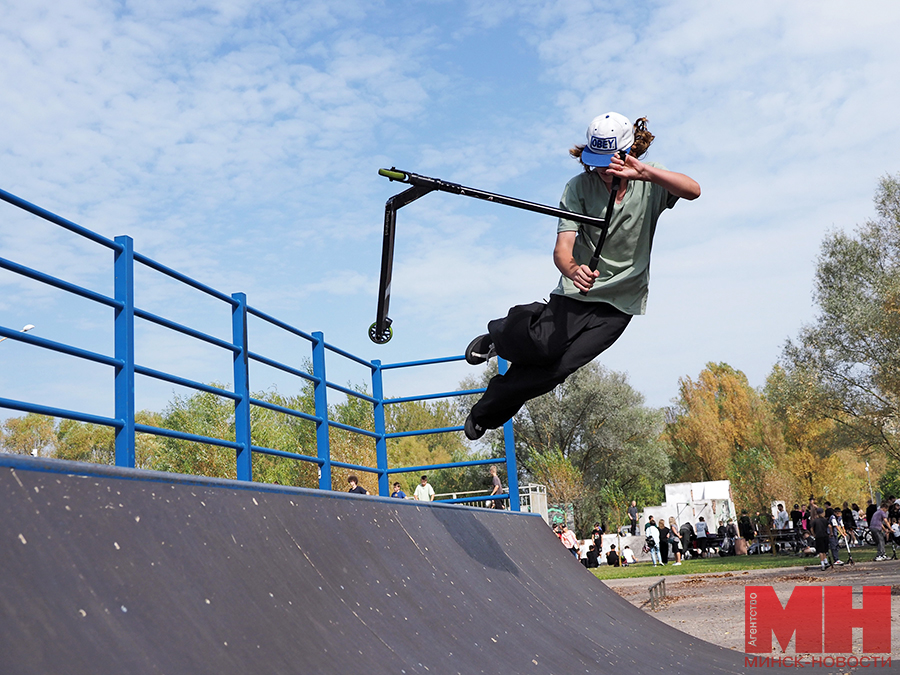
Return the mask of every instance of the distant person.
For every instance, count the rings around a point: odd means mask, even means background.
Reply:
[[[825,509],[821,507],[817,507],[815,516],[810,523],[810,529],[815,541],[815,548],[820,560],[820,565],[823,570],[828,568],[827,554],[829,547],[829,536],[828,521],[824,518]]]
[[[867,499],[867,507],[865,512],[866,526],[871,529],[871,521],[873,516],[878,509],[878,507],[873,503],[872,499]]]
[[[594,544],[590,544],[589,549],[587,553],[587,562],[586,564],[587,568],[595,568],[599,567],[599,558],[600,552]]]
[[[817,512],[818,506],[816,503],[813,495],[810,494],[807,507],[807,521],[806,528],[811,528],[811,521],[817,516]]]
[[[646,546],[649,551],[654,567],[661,563],[660,550],[660,533],[652,518],[645,528],[646,542]]]
[[[663,516],[658,521],[657,527],[659,531],[659,547],[661,561],[663,565],[668,565],[669,539],[670,531]]]
[[[783,549],[787,546],[786,538],[790,538],[788,534],[790,530],[791,526],[790,514],[785,509],[783,504],[779,503],[777,506],[773,521],[774,533],[776,535],[772,540],[772,547]]]
[[[674,517],[669,517],[668,530],[669,530],[668,543],[671,547],[673,553],[675,557],[675,562],[673,566],[679,566],[682,564],[681,559],[682,555],[681,542],[679,536],[678,536],[677,523]]]
[[[647,531],[652,525],[652,527],[656,527],[656,523],[654,517],[652,515],[648,517],[648,520],[644,527],[645,531],[645,537],[647,532]]]
[[[800,511],[799,504],[795,503],[791,512],[790,513],[790,519],[792,523],[793,528],[795,532],[799,533],[801,529],[801,523],[803,516],[802,512]]]
[[[679,534],[681,541],[681,548],[683,552],[690,552],[693,548],[694,531],[693,527],[689,521],[685,521],[680,528]]]
[[[628,514],[630,522],[630,532],[631,536],[636,536],[637,532],[638,522],[638,510],[636,506],[636,501],[632,500],[630,507],[628,509]]]
[[[709,532],[707,524],[703,516],[700,516],[695,530],[697,545],[700,550],[702,555],[708,550],[708,536]]]
[[[801,551],[805,557],[816,554],[815,545],[815,539],[809,531],[806,531],[799,536],[800,540]]]
[[[729,518],[723,526],[719,528],[721,540],[718,551],[718,555],[722,557],[736,555],[736,550],[735,541],[738,535],[738,531],[733,519]]]
[[[847,537],[846,532],[843,527],[842,510],[835,507],[831,515],[828,520],[829,547],[831,552],[834,565],[839,566],[844,564],[839,558],[840,549],[839,546],[839,536]]]
[[[760,533],[767,534],[769,530],[769,522],[770,518],[765,514],[763,514],[759,511],[756,511],[753,520],[752,520],[754,532],[754,536]]]
[[[857,504],[852,505],[856,508],[851,508],[845,500],[841,510],[841,514],[844,530],[848,538],[847,543],[848,547],[855,545],[857,543],[856,530],[856,512],[859,510]]]
[[[740,536],[746,540],[749,544],[756,535],[756,531],[754,529],[750,518],[746,510],[743,510],[740,518],[738,522],[738,528]]]
[[[400,482],[395,482],[393,485],[393,491],[391,495],[392,498],[407,499],[406,494],[402,491]]]
[[[414,498],[419,501],[429,502],[433,500],[435,493],[434,488],[428,483],[427,474],[420,477],[420,483],[416,488],[414,492]]]
[[[583,540],[578,540],[578,559],[586,568],[588,563],[587,556],[589,552],[592,545],[588,539]]]
[[[622,564],[625,566],[637,563],[633,552],[630,547],[626,545],[622,551]]]
[[[599,522],[594,524],[594,527],[591,533],[591,540],[597,551],[599,555],[602,550],[602,541],[603,529]]]
[[[353,493],[359,494],[368,495],[369,493],[364,487],[360,486],[357,476],[353,475],[349,475],[347,481],[350,486],[348,492]]]
[[[859,531],[866,529],[868,527],[865,515],[865,510],[858,505],[854,503],[853,505],[854,515],[856,522],[856,530]],[[857,537],[857,541],[860,539]]]
[[[578,540],[574,533],[568,529],[566,524],[561,525],[561,531],[560,540],[564,547],[571,552],[576,559],[579,557],[578,546]]]
[[[610,550],[606,556],[606,560],[607,564],[611,567],[620,567],[621,565],[620,558],[616,551],[616,546],[611,544]]]
[[[778,503],[774,523],[776,530],[781,531],[787,530],[790,518],[788,512],[784,508],[784,504]]]
[[[491,495],[498,495],[502,494],[502,485],[497,473],[497,469],[495,466],[491,466],[489,470],[491,478],[492,486]],[[503,499],[495,499],[491,501],[491,508],[502,510],[504,509]]]
[[[889,506],[887,501],[882,501],[879,508],[875,511],[871,519],[870,525],[870,529],[877,548],[877,554],[874,560],[879,561],[887,560],[885,552],[885,547],[886,537],[891,534],[888,522],[888,510]]]

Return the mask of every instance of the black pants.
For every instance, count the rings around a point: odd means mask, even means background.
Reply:
[[[527,401],[549,392],[579,368],[585,365],[611,346],[625,330],[632,317],[605,303],[585,302],[559,295],[552,295],[549,302],[513,307],[505,318],[489,322],[488,329],[498,355],[511,363],[507,373],[492,378],[485,393],[472,409],[473,420],[484,428],[497,428],[513,417]]]

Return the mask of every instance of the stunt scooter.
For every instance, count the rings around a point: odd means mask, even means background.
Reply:
[[[602,248],[608,233],[609,221],[619,187],[619,179],[615,177],[605,217],[601,219],[507,196],[492,193],[393,168],[379,169],[378,174],[391,180],[413,186],[388,199],[385,206],[382,253],[376,319],[369,329],[369,338],[377,344],[386,344],[393,336],[392,322],[388,315],[390,300],[397,211],[401,208],[434,191],[440,191],[475,198],[542,214],[571,220],[600,227],[601,234],[589,267],[593,270],[597,268]]]

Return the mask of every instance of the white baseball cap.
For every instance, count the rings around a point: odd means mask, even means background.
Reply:
[[[614,112],[609,112],[593,119],[587,130],[587,143],[581,154],[581,161],[588,166],[599,167],[608,167],[612,156],[619,151],[628,151],[634,143],[633,127],[630,121],[622,115]]]

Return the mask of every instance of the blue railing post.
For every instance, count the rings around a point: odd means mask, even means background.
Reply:
[[[314,392],[315,414],[320,419],[316,423],[317,457],[324,462],[320,465],[319,483],[319,490],[332,490],[329,434],[327,392],[325,364],[325,340],[322,332],[312,332],[312,336],[314,340],[312,344],[313,376],[318,379],[314,384]]]
[[[135,392],[134,289],[134,259],[133,240],[127,236],[119,236],[114,239],[122,248],[114,254],[114,298],[123,305],[115,310],[114,325],[115,358],[122,364],[115,367],[114,383],[115,395],[115,418],[123,422],[123,426],[116,429],[115,440],[115,466],[135,468]]]
[[[514,436],[512,419],[503,424],[505,454],[509,495],[509,506],[511,511],[520,511],[520,503]],[[498,372],[502,375],[506,373],[508,368],[508,361],[498,357]]]
[[[376,441],[376,466],[379,470],[378,481],[379,496],[387,496],[391,495],[390,484],[390,478],[387,472],[388,468],[387,445],[385,436],[386,430],[382,373],[380,360],[372,360],[373,370],[372,376],[373,388],[373,397],[377,401],[374,405],[374,428],[378,437]]]
[[[234,371],[234,392],[241,397],[235,401],[235,442],[241,444],[242,448],[236,453],[236,475],[238,480],[252,481],[252,464],[249,371],[247,316],[247,299],[245,293],[235,293],[231,296],[237,303],[232,310],[233,343],[240,349],[234,353],[233,367]]]

